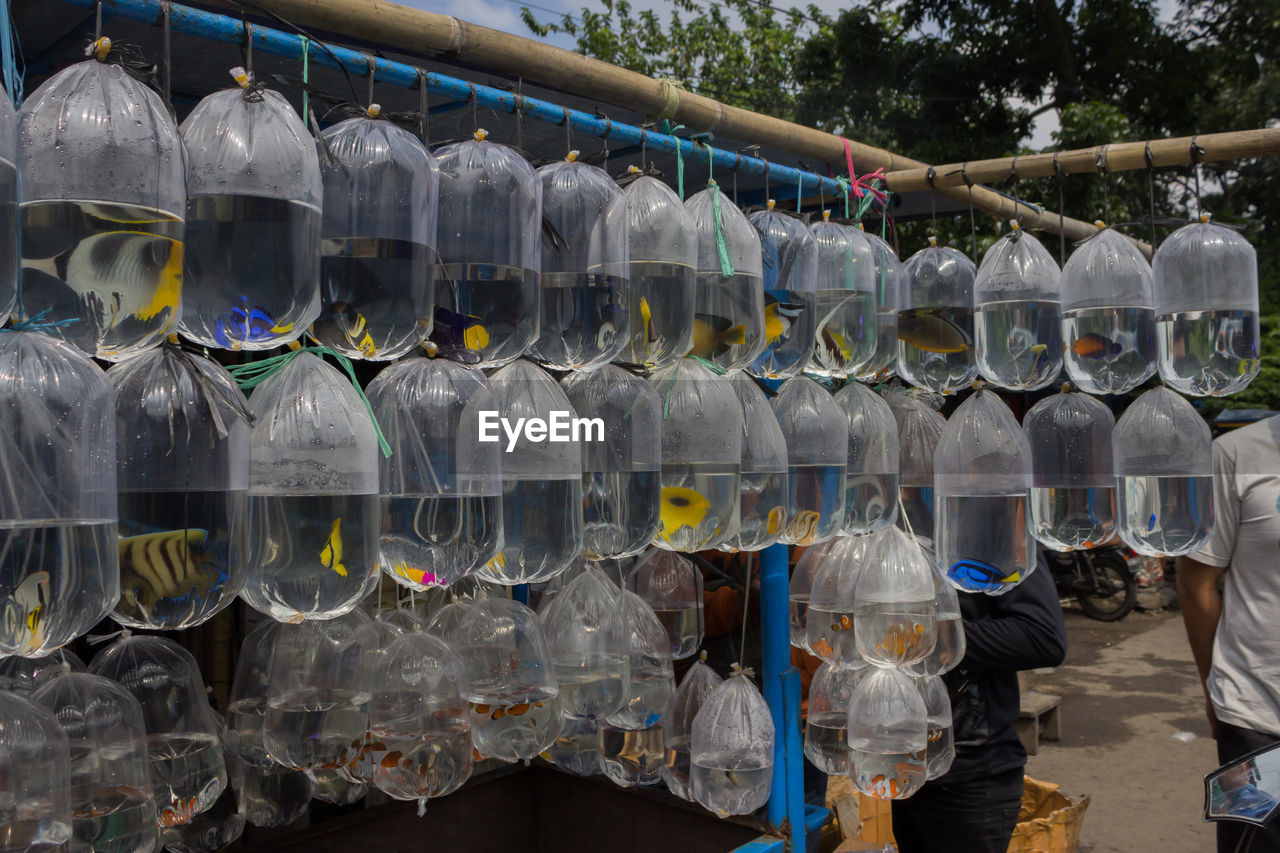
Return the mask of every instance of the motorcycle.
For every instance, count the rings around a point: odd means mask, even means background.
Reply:
[[[1075,599],[1086,616],[1101,621],[1117,621],[1132,611],[1137,604],[1137,583],[1130,569],[1125,550],[1119,547],[1101,547],[1093,549],[1062,552],[1042,548],[1042,552],[1061,598]]]

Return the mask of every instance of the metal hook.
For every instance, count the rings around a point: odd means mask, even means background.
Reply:
[[[372,54],[366,53],[365,55],[368,71],[368,76],[369,80],[368,87],[368,97],[366,107],[370,105],[374,102],[374,88],[376,65],[376,60]]]

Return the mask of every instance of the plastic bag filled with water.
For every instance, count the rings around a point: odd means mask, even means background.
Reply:
[[[931,237],[931,245],[917,253],[903,263],[899,280],[897,327],[898,345],[897,373],[900,377],[915,387],[941,394],[950,394],[968,387],[977,374],[974,346],[973,289],[976,267],[964,254],[954,248],[938,246]]]
[[[790,645],[806,651],[810,651],[806,636],[808,611],[814,579],[831,551],[843,545],[845,537],[837,536],[816,545],[805,548],[793,568],[789,584],[789,607]]]
[[[0,317],[8,317],[16,306],[17,284],[21,266],[19,240],[19,193],[17,165],[18,161],[18,116],[6,91],[0,93]]]
[[[157,94],[125,71],[112,55],[72,65],[51,77],[24,102],[20,115],[18,170],[21,174],[21,315],[51,322],[72,321],[49,331],[91,355],[115,362],[157,345],[177,324],[183,297],[184,220],[187,208],[182,142],[166,107]]]
[[[852,376],[860,381],[872,382],[886,381],[895,374],[898,351],[897,320],[898,294],[901,275],[901,262],[893,248],[877,235],[861,232],[872,248],[874,259],[875,348],[874,353]]]
[[[808,377],[796,377],[785,381],[770,403],[783,433],[788,460],[787,524],[779,541],[805,546],[829,539],[846,526],[846,477],[849,446],[848,421],[825,389]]]
[[[589,412],[580,420],[556,380],[531,362],[522,359],[495,372],[490,378],[497,402],[497,416],[481,422],[481,439],[500,441],[503,452],[500,459],[503,487],[503,546],[483,569],[482,579],[509,586],[547,580],[564,570],[583,549],[583,444],[593,438]]]
[[[952,706],[947,688],[941,677],[934,675],[916,679],[916,683],[926,706],[928,728],[927,733],[926,773],[929,780],[939,778],[949,771],[955,756]]]
[[[808,760],[825,773],[833,775],[847,775],[849,770],[849,751],[847,735],[848,711],[854,690],[867,669],[864,661],[859,665],[841,665],[825,662],[815,672],[808,691],[803,750]]]
[[[796,376],[808,366],[814,354],[815,333],[817,326],[818,245],[814,235],[799,219],[775,209],[775,202],[770,198],[766,210],[753,212],[748,218],[757,231],[761,242],[764,295],[764,349],[749,367],[751,373],[762,378],[783,379]]]
[[[592,370],[613,359],[628,340],[629,317],[627,203],[617,185],[604,170],[579,161],[575,150],[564,160],[541,167],[537,172],[542,185],[544,228],[539,289],[541,310],[539,335],[528,354],[553,370]]]
[[[447,359],[410,358],[385,368],[368,386],[367,393],[374,414],[393,453],[379,457],[379,484],[382,494],[382,518],[378,557],[383,571],[401,585],[417,591],[453,584],[493,558],[502,542],[501,443],[480,441],[480,413],[499,409],[492,388],[482,372]]]
[[[11,656],[0,658],[0,691],[8,691],[27,694],[32,693],[49,681],[67,672],[86,672],[86,666],[75,654],[64,648],[53,651],[44,657],[34,658]]]
[[[693,724],[697,714],[706,700],[723,681],[705,662],[707,653],[703,652],[700,659],[685,673],[668,709],[663,718],[663,734],[664,762],[660,772],[663,780],[671,793],[687,801],[693,801],[693,796],[690,784],[690,749]]]
[[[692,219],[673,190],[653,177],[641,176],[632,182],[625,191],[629,291],[627,340],[615,360],[649,370],[663,369],[686,355],[694,345],[696,270],[698,259],[698,239]]]
[[[692,218],[698,244],[697,279],[692,355],[711,361],[727,372],[745,369],[762,353],[766,345],[765,333],[761,243],[758,233],[743,213],[713,184],[685,201],[685,206]]]
[[[435,160],[415,135],[391,122],[377,118],[378,108],[372,104],[364,115],[341,121],[323,132],[325,153],[320,160],[324,188],[320,278],[321,311],[309,332],[318,342],[354,358],[391,361],[411,351],[431,330],[435,301],[434,263],[439,172]]]
[[[229,783],[211,807],[197,814],[188,822],[166,825],[162,815],[161,822],[160,842],[169,853],[218,853],[241,837],[246,823],[244,801],[241,793],[244,770],[234,755],[227,753],[224,757],[228,767]]]
[[[934,606],[936,633],[936,640],[932,649],[926,657],[908,667],[908,673],[917,676],[928,676],[941,675],[955,668],[963,659],[967,647],[957,590],[945,576],[929,550],[925,548],[925,554],[930,564],[934,587]]]
[[[938,398],[910,390],[889,393],[886,397],[897,423],[899,451],[899,499],[901,504],[898,525],[912,531],[922,541],[931,543],[934,532],[934,456],[937,445],[947,421],[937,410]]]
[[[746,372],[732,374],[728,380],[741,406],[743,421],[739,522],[738,533],[719,546],[724,551],[758,551],[776,543],[787,529],[789,488],[788,451],[786,439],[768,398],[757,382]]]
[[[701,571],[685,556],[652,546],[637,559],[626,578],[626,587],[647,602],[666,631],[672,658],[678,660],[688,658],[697,652],[703,639],[704,622],[703,580]]]
[[[369,787],[367,783],[356,783],[345,779],[332,770],[309,770],[305,773],[312,782],[312,797],[319,801],[341,806],[351,805],[361,800],[366,796]]]
[[[306,772],[276,767],[266,771],[253,771],[246,769],[240,792],[247,823],[255,827],[266,828],[282,827],[293,823],[308,812],[313,793],[313,782]]]
[[[113,608],[119,596],[119,550],[117,544],[116,433],[114,393],[102,370],[73,346],[41,333],[5,332],[0,335],[0,467],[9,486],[0,498],[0,655],[43,656],[89,630]]]
[[[880,534],[869,537],[837,537],[829,548],[812,556],[818,562],[814,569],[804,619],[804,649],[825,661],[843,665],[855,665],[862,661],[855,635],[856,588],[866,565],[868,549]]]
[[[879,343],[880,303],[875,253],[864,232],[844,224],[830,222],[830,211],[823,211],[823,220],[810,226],[817,248],[816,273],[816,321],[813,355],[808,372],[840,378],[857,373],[875,356]],[[886,305],[888,330],[896,331],[896,306],[891,299]],[[896,358],[896,335],[890,342]]]
[[[605,365],[588,373],[576,372],[562,379],[563,389],[574,411],[602,421],[602,435],[593,433],[582,442],[583,534],[583,555],[590,559],[627,557],[641,552],[652,540],[658,529],[661,500],[661,399],[645,380],[615,365]]]
[[[154,849],[158,815],[151,782],[146,733],[141,706],[131,693],[108,679],[85,673],[68,673],[44,685],[32,698],[52,713],[68,737],[70,761],[70,788],[74,847],[85,850],[142,853]]]
[[[374,778],[375,769],[380,758],[377,738],[373,736],[370,723],[366,719],[366,728],[361,737],[352,740],[341,764],[335,769],[339,776],[358,783],[371,783]],[[367,659],[367,664],[374,674],[371,686],[377,687],[376,680],[385,651],[394,642],[406,635],[405,630],[392,622],[373,615],[366,608],[365,613],[371,617],[377,645]]]
[[[1047,547],[1061,551],[1080,549],[1087,550],[1110,539],[1115,531],[1115,474],[1113,462],[1112,435],[1115,423],[1110,408],[1087,394],[1063,392],[1041,400],[1024,414],[1023,427],[1031,452],[1030,524],[1033,535]]]
[[[5,722],[0,731],[0,777],[4,782],[4,796],[0,801],[0,824],[7,849],[17,851],[67,851],[73,841],[73,819],[70,795],[69,748],[68,737],[50,711],[28,697],[8,692],[0,692],[0,716]]]
[[[435,152],[440,172],[438,243],[441,265],[437,270],[434,322],[430,340],[445,351],[471,351],[484,367],[502,366],[522,356],[538,337],[542,219],[541,206],[542,184],[528,162],[511,148],[486,141],[486,131],[476,130],[475,138],[442,147]]]
[[[315,142],[288,100],[280,93],[254,84],[242,69],[232,69],[238,85],[206,96],[181,125],[186,150],[188,187],[186,271],[187,281],[182,308],[182,335],[205,346],[239,350],[269,350],[300,337],[320,311],[320,248],[323,189]]]
[[[1062,366],[1062,346],[1058,288],[1060,271],[1058,265],[1035,237],[1019,228],[1015,221],[1012,231],[995,242],[983,257],[974,281],[976,358],[980,375],[999,387],[1018,390],[1034,390],[1044,387],[1054,380]]]
[[[553,744],[562,726],[560,693],[555,670],[539,617],[529,608],[513,600],[490,598],[471,605],[464,621],[452,632],[448,643],[461,657],[466,667],[472,740],[479,754],[511,762],[531,759]]]
[[[994,392],[982,389],[965,401],[951,416],[939,440],[934,457],[935,501],[935,544],[937,560],[953,584],[965,591],[999,594],[1017,585],[1037,567],[1036,544],[1028,523],[1028,494],[1031,481],[1031,451],[1026,437],[1009,408]]]
[[[1068,379],[1084,391],[1097,394],[1121,394],[1139,386],[1155,372],[1157,351],[1152,268],[1130,239],[1111,229],[1105,227],[1075,250],[1063,267],[1060,280],[1064,364]]]
[[[266,751],[263,738],[263,727],[265,722],[273,656],[286,624],[266,618],[246,636],[240,647],[228,702],[226,728],[223,739],[227,747],[238,756],[249,775],[268,772],[278,767]]]
[[[675,680],[667,633],[646,601],[630,591],[622,591],[619,602],[624,632],[629,638],[630,665],[628,698],[622,708],[606,716],[599,728],[601,770],[610,780],[623,787],[654,785],[661,783],[660,772],[664,762],[664,749],[662,719],[675,694]]]
[[[670,367],[654,374],[650,382],[662,401],[662,451],[660,525],[654,544],[669,550],[689,552],[710,549],[731,541],[739,532],[742,467],[744,448],[744,416],[732,380],[717,376],[693,359],[683,359]]]
[[[1117,494],[1117,531],[1124,542],[1137,553],[1149,556],[1175,556],[1197,551],[1207,543],[1214,526],[1212,440],[1208,424],[1186,400],[1167,388],[1159,387],[1142,394],[1121,416],[1112,435]]]
[[[933,574],[928,557],[913,536],[891,527],[867,544],[862,569],[855,586],[854,625],[857,649],[862,658],[878,667],[904,667],[924,661],[935,647],[937,636],[937,611]]]
[[[540,615],[544,627],[559,689],[561,710],[567,716],[599,719],[620,709],[627,700],[630,681],[630,657],[628,636],[624,631],[619,600],[619,589],[597,567],[589,566],[542,608]]]
[[[553,763],[559,769],[572,775],[585,777],[601,773],[600,756],[600,737],[598,729],[603,722],[592,718],[574,717],[565,716],[563,720],[561,731],[542,756]]]
[[[858,791],[876,799],[889,800],[910,798],[927,780],[928,710],[914,679],[893,668],[872,668],[855,687],[848,711],[849,773]]]
[[[735,673],[715,688],[704,700],[693,721],[690,751],[690,789],[696,802],[721,817],[751,813],[765,804],[771,792],[774,756],[775,731],[770,711],[759,691],[746,674],[735,667]]]
[[[1199,221],[1176,230],[1160,245],[1153,258],[1158,364],[1161,378],[1174,390],[1196,396],[1225,396],[1244,390],[1258,373],[1260,362],[1258,272],[1256,251],[1240,233],[1211,222],[1206,214]]]
[[[417,801],[421,816],[427,799],[453,793],[470,777],[472,770],[471,724],[465,697],[468,692],[462,660],[443,641],[425,634],[403,636],[385,649],[377,666],[369,711],[374,750],[373,784],[393,799]]]
[[[121,597],[112,617],[130,628],[183,629],[203,623],[233,601],[243,584],[248,554],[247,505],[250,433],[248,403],[230,375],[216,363],[167,344],[112,367],[107,374],[116,391]]]
[[[855,535],[879,531],[893,525],[898,516],[899,469],[900,465],[898,426],[891,408],[884,399],[860,383],[851,382],[834,395],[834,404],[847,426],[848,439],[846,472],[843,485],[845,512],[842,524],[844,531]]]
[[[170,827],[188,823],[198,814],[212,807],[228,785],[228,773],[221,744],[222,724],[210,706],[201,674],[192,655],[169,639],[151,636],[125,636],[99,652],[90,664],[90,673],[118,682],[140,703],[146,735],[152,785],[160,827]]]
[[[254,390],[250,401],[256,424],[251,435],[249,491],[250,557],[242,596],[251,607],[282,621],[331,618],[349,611],[370,591],[377,577],[380,506],[378,474],[378,443],[374,424],[350,380],[316,356],[304,350]]]

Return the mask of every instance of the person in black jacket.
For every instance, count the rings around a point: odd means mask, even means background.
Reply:
[[[1017,671],[1061,665],[1066,655],[1066,631],[1061,606],[1049,569],[1037,548],[1037,569],[1019,585],[1000,597],[959,592],[967,648],[962,663],[945,677],[952,700],[956,757],[948,773],[924,785],[912,798],[892,802],[893,828],[900,853],[1006,853],[1020,810],[1026,754],[1014,728],[1021,707]]]

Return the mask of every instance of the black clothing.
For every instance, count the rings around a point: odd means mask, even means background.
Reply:
[[[894,833],[900,853],[1006,853],[1018,818],[1024,786],[1022,767],[1010,768],[983,779],[978,783],[971,782],[951,783],[948,776],[928,783],[910,799],[892,801]]]
[[[1277,816],[1266,827],[1257,827],[1234,821],[1217,821],[1217,851],[1224,853],[1280,853],[1280,820]],[[1276,736],[1224,723],[1218,721],[1217,748],[1220,766],[1230,763],[1255,750],[1278,741]]]

